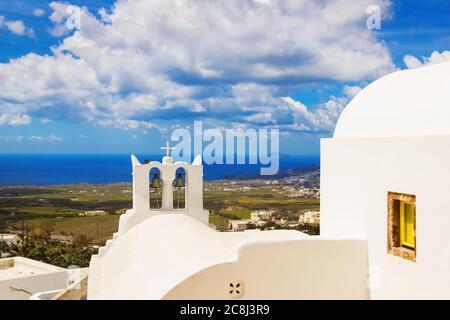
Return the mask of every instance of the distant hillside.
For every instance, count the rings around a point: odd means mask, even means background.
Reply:
[[[305,174],[320,171],[320,166],[316,165],[313,166],[282,170],[280,170],[278,174],[269,176],[263,176],[259,174],[249,174],[243,173],[231,174],[224,177],[224,180],[245,180],[264,179],[266,180],[271,179],[282,179],[295,176],[301,176]]]

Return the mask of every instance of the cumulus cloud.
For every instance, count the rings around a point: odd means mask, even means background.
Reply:
[[[360,86],[350,86],[346,85],[343,90],[346,96],[350,98],[352,98],[356,96],[362,89]]]
[[[12,33],[21,36],[25,36],[34,37],[34,30],[31,28],[27,28],[22,20],[6,20],[4,16],[0,16],[0,28],[3,28],[8,30]]]
[[[13,126],[26,125],[30,124],[31,122],[31,117],[25,114],[3,114],[1,115],[0,116],[0,125],[4,125],[5,124]]]
[[[255,123],[260,124],[275,124],[275,120],[272,118],[272,114],[270,113],[255,113],[255,114],[248,116],[244,117],[244,118],[246,121]]]
[[[48,136],[33,135],[28,137],[24,137],[23,135],[11,136],[0,136],[0,141],[17,142],[21,142],[25,140],[33,141],[38,142],[59,142],[64,140],[60,137],[53,134],[52,134]]]
[[[42,142],[59,142],[64,140],[60,137],[53,134],[50,135],[45,137],[46,136],[34,136],[34,135],[29,137],[29,140],[33,141]]]
[[[441,52],[435,51],[428,57],[422,57],[421,60],[418,58],[411,55],[406,55],[404,58],[404,62],[408,69],[413,69],[421,67],[427,65],[437,64],[450,61],[450,51],[445,51]]]
[[[417,58],[411,55],[408,55],[404,56],[403,60],[405,64],[408,69],[414,69],[422,66],[422,62]]]
[[[20,142],[24,140],[24,136],[18,135],[20,136],[0,136],[0,141],[7,141]]]
[[[332,132],[339,117],[345,107],[352,98],[355,93],[354,89],[349,91],[344,89],[344,94],[339,97],[332,97],[324,103],[318,105],[315,109],[311,110],[299,101],[297,101],[289,97],[281,98],[286,108],[292,110],[293,124],[286,124],[286,128],[295,131],[314,133],[327,133]]]
[[[132,120],[119,119],[111,120],[113,119],[109,119],[107,120],[103,120],[99,122],[99,125],[107,127],[113,127],[124,130],[128,131],[129,130],[135,130],[139,129],[145,131],[150,129],[157,128],[157,126],[149,122]]]
[[[37,8],[33,11],[33,15],[36,17],[41,17],[45,14],[45,10],[44,10],[40,8]]]
[[[270,87],[253,84],[238,84],[233,89],[233,96],[226,99],[215,99],[214,103],[216,112],[227,110],[226,112],[237,115],[228,115],[228,118],[236,123],[240,121],[243,113],[249,115],[243,117],[248,125],[255,125],[278,126],[283,130],[300,132],[317,133],[323,133],[330,132],[334,129],[336,121],[347,104],[362,89],[357,86],[345,86],[341,95],[338,97],[331,96],[326,102],[313,106],[307,106],[300,101],[287,96],[281,97],[274,96],[275,91],[275,87]],[[239,108],[239,113],[234,111]]]
[[[72,30],[77,30],[81,28],[81,8],[77,6],[70,5],[66,3],[60,2],[53,2],[49,5],[52,11],[51,15],[49,16],[49,20],[54,24],[50,31],[50,34],[56,37],[60,37],[69,34]],[[90,12],[85,11],[86,15],[90,15]]]
[[[49,18],[54,23],[53,34],[64,37],[62,43],[52,48],[52,55],[30,54],[0,65],[0,111],[43,115],[50,119],[68,119],[127,130],[147,130],[164,121],[186,121],[200,117],[220,121],[245,122],[263,125],[284,125],[302,129],[321,130],[329,125],[338,109],[333,103],[323,106],[314,114],[299,102],[287,99],[289,92],[304,84],[323,80],[341,82],[374,79],[395,69],[388,48],[365,26],[367,5],[376,4],[389,13],[390,0],[360,0],[349,6],[347,1],[265,0],[242,1],[238,0],[221,1],[155,0],[139,1],[123,0],[117,2],[110,12],[102,9],[98,18],[85,8],[73,11],[67,3],[52,2],[50,6],[52,12]],[[67,21],[74,18],[74,12],[79,13],[80,30],[69,30]]]

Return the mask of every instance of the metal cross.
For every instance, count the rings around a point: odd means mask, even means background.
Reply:
[[[166,156],[170,157],[168,156],[170,156],[170,151],[175,149],[173,148],[175,147],[170,147],[170,145],[169,141],[166,141],[166,147],[161,147],[161,149],[166,151]]]

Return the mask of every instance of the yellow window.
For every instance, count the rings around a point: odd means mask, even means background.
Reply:
[[[415,210],[414,203],[410,202],[400,201],[400,242],[401,246],[402,246],[414,249],[415,247]]]

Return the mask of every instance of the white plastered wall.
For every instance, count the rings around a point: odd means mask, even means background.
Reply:
[[[66,269],[60,268],[37,261],[21,257],[3,259],[3,261],[8,260],[13,260],[15,265],[22,270],[14,271],[9,271],[8,269],[0,270],[0,300],[26,300],[31,297],[30,293],[34,294],[39,292],[63,289],[67,288],[69,275]],[[10,278],[1,273],[9,273],[7,272],[15,273]]]
[[[450,136],[430,136],[424,137],[372,138],[346,139],[322,139],[321,157],[321,234],[326,236],[347,237],[368,237],[370,270],[373,283],[371,290],[372,298],[379,299],[450,298],[450,251],[447,247],[450,224],[450,203],[449,199],[450,183]],[[405,260],[387,253],[387,195],[389,191],[416,195],[416,263]]]
[[[223,300],[237,298],[231,293],[229,283],[239,283],[242,296],[237,297],[241,299],[269,300],[284,299],[369,299],[369,293],[367,282],[367,242],[363,240],[326,240],[312,237],[310,239],[273,242],[267,242],[251,243],[240,247],[238,260],[230,263],[220,264],[204,270],[187,279],[167,294],[163,299],[213,299]]]

